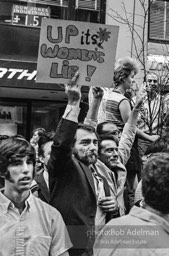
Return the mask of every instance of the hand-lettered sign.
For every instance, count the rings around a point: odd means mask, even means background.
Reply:
[[[77,70],[80,75],[78,80],[78,84],[83,85],[94,85],[106,87],[110,87],[112,83],[115,58],[119,27],[110,25],[64,20],[59,20],[43,18],[42,23],[39,48],[37,71],[37,78],[36,82],[45,83],[68,83]]]

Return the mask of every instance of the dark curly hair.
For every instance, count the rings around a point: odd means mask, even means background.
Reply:
[[[36,157],[36,153],[34,147],[23,137],[17,136],[13,136],[11,137],[1,141],[0,146],[0,176],[2,176],[6,178],[7,179],[9,178],[9,174],[7,170],[8,167],[12,161],[15,157],[24,157],[27,155],[29,156],[33,163],[34,168],[35,167]]]
[[[148,205],[164,214],[168,214],[169,212],[169,154],[167,153],[158,153],[158,154],[147,161],[143,170],[142,175],[142,191],[145,203]]]
[[[139,70],[139,66],[136,60],[129,57],[125,57],[123,58],[118,60],[116,64],[115,63],[115,67],[113,79],[115,87],[116,87],[124,81],[131,73],[133,70],[135,75],[137,74]]]

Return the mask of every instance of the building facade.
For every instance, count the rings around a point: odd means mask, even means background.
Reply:
[[[169,2],[156,0],[85,0],[0,0],[0,105],[0,134],[14,134],[19,133],[23,135],[28,139],[31,137],[31,131],[38,127],[42,127],[49,131],[54,130],[64,110],[66,103],[66,96],[64,92],[64,85],[55,84],[35,83],[37,71],[36,72],[41,22],[43,17],[49,18],[91,22],[96,23],[104,23],[110,25],[118,25],[120,29],[118,39],[116,55],[116,60],[125,56],[137,57],[138,53],[140,58],[145,60],[147,70],[160,71],[164,68],[164,63],[168,59],[169,51],[168,47],[169,41]],[[88,87],[83,87],[81,119],[83,119],[88,107],[87,100]],[[136,76],[138,85],[142,83],[144,76],[143,67],[142,71]],[[142,50],[144,44],[144,52]]]
[[[0,84],[0,134],[21,134],[30,139],[32,130],[38,127],[42,127],[49,131],[54,130],[64,110],[66,103],[66,96],[64,92],[64,86],[57,84],[41,84],[35,82],[37,71],[36,72],[41,23],[43,17],[61,20],[61,19],[100,23],[105,23],[105,12],[106,0],[0,0]],[[87,98],[88,87],[84,87],[81,92],[83,92],[81,117],[83,120],[83,116],[87,110],[86,98]]]
[[[118,42],[117,46],[116,59],[126,56],[130,56],[138,59],[139,55],[140,61],[145,63],[145,69],[157,72],[161,75],[161,71],[164,71],[164,66],[168,63],[169,57],[169,1],[157,0],[144,0],[146,1],[138,0],[107,0],[106,9],[106,24],[111,24],[120,26],[119,33]],[[141,64],[142,71],[137,75],[138,84],[141,84],[144,78],[143,65]]]

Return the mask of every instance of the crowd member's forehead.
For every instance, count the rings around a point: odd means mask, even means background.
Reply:
[[[148,75],[147,73],[147,79],[154,79],[158,80],[158,76],[157,75],[153,73],[149,73]]]
[[[115,130],[118,130],[117,126],[115,124],[111,123],[105,123],[103,126],[102,130],[104,131],[102,132],[110,133]]]
[[[14,137],[11,137],[2,141],[1,140],[0,147],[0,154],[1,156],[5,156],[6,154],[7,158],[9,158],[13,155],[21,156],[22,157],[26,155],[30,155],[34,156],[35,154],[35,150],[25,138],[21,138],[16,136],[12,136]]]
[[[33,155],[29,152],[30,153],[19,154],[15,154],[11,155],[8,159],[9,164],[12,163],[13,163],[13,161],[21,160],[26,157],[28,158],[26,159],[32,159],[33,157]]]
[[[92,131],[85,130],[80,128],[81,129],[77,129],[75,137],[76,141],[79,141],[85,138],[97,139],[96,133]]]
[[[109,139],[103,139],[100,144],[102,148],[113,148],[117,149],[118,145],[117,145],[116,141]]]

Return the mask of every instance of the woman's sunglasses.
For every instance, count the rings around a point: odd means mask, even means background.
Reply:
[[[155,79],[148,79],[148,82],[151,83],[152,82],[156,83],[159,82]]]

